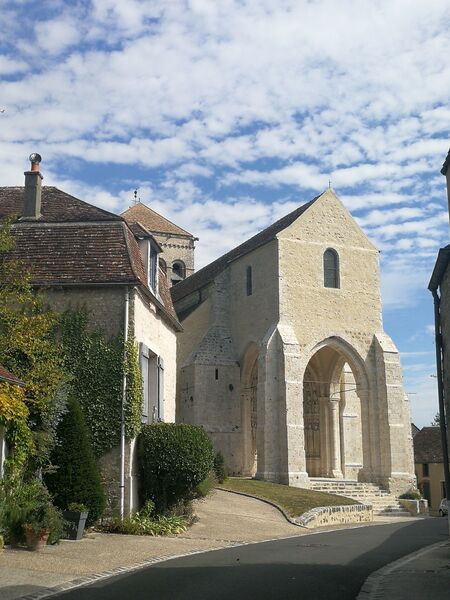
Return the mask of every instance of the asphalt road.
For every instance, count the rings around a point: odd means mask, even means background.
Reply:
[[[215,551],[167,561],[136,572],[101,581],[87,587],[79,588],[56,597],[62,600],[223,600],[291,600],[326,600],[354,600],[366,578],[373,572],[385,565],[425,546],[444,540],[448,535],[446,519],[435,518],[391,524],[371,526],[290,538]]]

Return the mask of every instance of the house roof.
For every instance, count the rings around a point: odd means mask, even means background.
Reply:
[[[248,240],[244,242],[230,251],[171,288],[172,297],[175,302],[187,296],[196,290],[203,287],[209,283],[233,261],[264,245],[274,239],[278,233],[285,229],[290,225],[312,205],[319,197],[319,195],[307,203],[294,210]]]
[[[1,365],[0,366],[0,381],[5,381],[8,383],[10,383],[18,386],[23,387],[25,386],[24,382],[13,376],[6,368]]]
[[[55,187],[49,186],[43,186],[42,191],[41,206],[42,218],[38,222],[62,222],[66,223],[73,222],[114,221],[122,221],[120,216],[92,205],[77,198]],[[10,216],[15,215],[20,217],[23,205],[24,187],[0,187],[0,219]]]
[[[161,253],[163,250],[161,246],[152,234],[141,224],[137,222],[135,223],[128,223],[128,226],[134,234],[136,238],[141,239],[151,239]]]
[[[414,459],[415,463],[439,463],[443,462],[443,455],[441,441],[441,435],[440,428],[435,426],[423,427],[413,438],[414,450]]]
[[[139,202],[122,213],[122,217],[129,223],[134,223],[138,222],[144,226],[148,230],[152,233],[167,234],[172,234],[186,236],[193,238],[193,235],[170,221],[143,203]]]
[[[447,246],[439,250],[437,258],[432,274],[428,287],[429,291],[434,291],[438,288],[447,269],[447,267],[450,261],[450,245]]]
[[[43,186],[41,202],[42,220],[22,222],[17,218],[12,225],[12,231],[17,243],[10,256],[23,262],[30,272],[32,284],[42,286],[69,285],[138,285],[144,288],[146,293],[151,296],[154,303],[176,328],[181,329],[171,301],[166,304],[154,295],[149,287],[137,240],[127,223],[122,217],[98,208],[80,200],[56,188]],[[20,214],[23,203],[23,188],[4,188],[0,189],[0,219],[6,217]]]

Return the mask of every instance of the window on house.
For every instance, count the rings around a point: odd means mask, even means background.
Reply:
[[[324,253],[323,258],[324,280],[324,286],[330,288],[340,288],[339,265],[339,257],[337,253],[334,249],[328,248]]]
[[[252,268],[251,266],[247,266],[246,271],[246,292],[247,296],[251,296],[252,294]]]
[[[423,477],[429,477],[429,464],[425,463],[422,465]]]
[[[160,256],[159,261],[159,265],[162,271],[166,274],[167,274],[167,266],[166,261],[162,258]]]
[[[158,253],[155,247],[149,241],[149,287],[157,294],[157,273],[158,257]]]

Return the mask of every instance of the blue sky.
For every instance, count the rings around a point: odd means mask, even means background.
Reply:
[[[135,186],[142,200],[198,236],[197,259],[198,268],[328,187],[328,181],[381,252],[384,325],[402,353],[406,389],[410,394],[414,421],[420,426],[428,424],[437,410],[435,382],[432,299],[426,288],[438,248],[448,243],[449,233],[444,178],[438,173],[450,145],[450,8],[448,0],[428,2],[412,0],[315,0],[307,1],[263,0],[178,0],[6,1],[0,0],[0,109],[0,185],[22,185],[29,152],[40,152],[46,182],[115,212],[129,206]]]

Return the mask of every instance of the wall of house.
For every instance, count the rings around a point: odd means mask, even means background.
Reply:
[[[443,339],[444,351],[444,396],[446,404],[446,414],[450,416],[450,266],[448,266],[440,284],[441,307],[440,305],[442,334]],[[446,426],[450,426],[448,422]]]
[[[44,290],[45,296],[53,310],[57,312],[62,312],[70,307],[75,308],[84,306],[87,309],[89,317],[89,326],[93,329],[99,328],[108,335],[115,335],[123,330],[124,314],[124,296],[125,292],[123,286],[100,287],[79,287],[72,286],[68,287],[56,287]]]
[[[444,472],[443,463],[428,463],[428,476],[424,476],[423,471],[423,463],[415,463],[415,471],[417,479],[418,488],[423,492],[423,485],[425,482],[429,483],[430,491],[430,497],[429,508],[432,513],[437,514],[440,503],[443,497],[442,490],[444,479]]]
[[[176,334],[172,327],[156,310],[155,306],[139,292],[135,290],[130,301],[130,324],[133,328],[136,341],[144,344],[156,355],[163,358],[164,364],[164,421],[175,422],[176,369]]]

